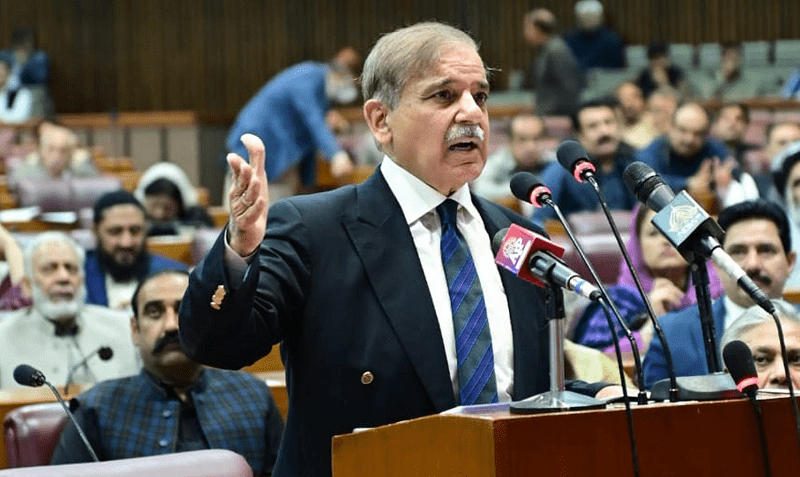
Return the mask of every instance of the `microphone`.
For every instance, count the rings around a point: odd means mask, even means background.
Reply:
[[[552,199],[552,193],[548,187],[544,185],[538,177],[532,173],[520,172],[513,176],[510,182],[510,187],[513,195],[523,201],[531,203],[538,208],[542,208],[547,205],[555,205]]]
[[[78,368],[85,366],[89,359],[90,359],[96,355],[98,355],[102,361],[107,361],[113,357],[113,350],[107,346],[102,346],[97,349],[85,357],[71,368],[68,373],[66,383],[64,387],[64,393],[68,395],[68,390],[74,374]]]
[[[723,350],[723,360],[735,383],[739,391],[754,399],[758,390],[758,377],[751,351],[747,344],[739,340],[734,340],[727,344]]]
[[[596,170],[595,166],[588,157],[588,155],[585,150],[577,141],[572,140],[568,140],[561,143],[557,150],[556,154],[558,162],[569,172],[573,175],[578,182],[585,182],[589,177],[593,177]]]
[[[684,190],[676,196],[672,190],[650,166],[641,162],[635,162],[627,166],[623,174],[624,181],[631,192],[643,203],[657,213],[652,222],[690,263],[695,262],[695,254],[705,259],[711,258],[720,271],[734,279],[741,288],[763,309],[771,314],[775,312],[775,308],[766,295],[734,260],[722,248],[718,240],[724,233],[720,226]]]
[[[546,287],[545,283],[551,283],[567,290],[572,291],[592,301],[597,301],[601,296],[600,291],[593,285],[567,266],[561,259],[565,249],[543,237],[516,224],[512,224],[511,227],[498,231],[493,238],[492,245],[496,254],[495,262],[520,278],[541,287]]]
[[[734,340],[727,344],[723,350],[723,359],[739,391],[748,396],[755,410],[757,421],[762,452],[762,459],[767,477],[771,475],[770,461],[767,448],[766,435],[763,424],[763,418],[761,409],[756,399],[756,395],[758,390],[758,377],[751,351],[747,344],[739,340]]]
[[[95,462],[99,462],[97,455],[89,442],[87,437],[63,399],[61,395],[53,385],[47,381],[44,374],[36,368],[26,364],[21,364],[16,367],[13,373],[14,378],[17,383],[24,386],[39,387],[43,385],[47,385],[55,396],[60,404],[75,427],[92,458]]]
[[[588,182],[593,188],[627,266],[632,276],[638,292],[645,306],[646,311],[655,332],[663,346],[669,377],[669,398],[671,402],[677,402],[679,395],[678,383],[671,352],[662,328],[646,292],[633,265],[624,243],[601,190],[594,176],[595,168],[584,148],[577,141],[564,141],[558,148],[557,157],[561,165],[568,171],[572,173],[578,182]]]

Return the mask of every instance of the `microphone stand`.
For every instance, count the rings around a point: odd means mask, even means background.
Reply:
[[[716,341],[716,334],[710,294],[709,293],[709,281],[706,263],[704,257],[696,256],[691,265],[691,273],[696,293],[702,328],[703,337],[709,373],[718,373],[722,371],[717,350]]]
[[[644,381],[640,356],[638,347],[630,329],[627,325],[619,312],[594,268],[586,256],[582,248],[575,237],[566,219],[557,204],[551,198],[548,193],[547,196],[541,198],[541,201],[553,209],[564,228],[570,240],[575,247],[581,259],[588,269],[601,293],[603,298],[617,319],[631,345],[637,375],[637,379],[641,386]],[[643,405],[647,404],[648,400],[647,394],[644,389],[639,389],[637,400],[638,404]],[[612,329],[613,337],[616,342],[616,332]]]
[[[586,174],[585,180],[591,184],[597,196],[602,209],[611,227],[614,236],[616,240],[639,293],[643,300],[647,312],[655,332],[662,344],[667,365],[670,380],[669,397],[670,402],[677,402],[678,398],[678,388],[675,370],[670,349],[663,331],[647,294],[644,290],[638,275],[634,269],[630,258],[617,226],[603,197],[599,185],[595,179],[594,175]],[[638,386],[644,386],[643,381]]]
[[[548,282],[546,298],[546,307],[548,311],[549,325],[549,340],[550,390],[518,402],[510,403],[510,413],[525,414],[559,411],[599,409],[605,408],[606,404],[602,401],[570,391],[565,390],[564,363],[565,358],[563,348],[564,335],[563,324],[565,317],[563,294],[559,286]]]
[[[99,462],[99,459],[94,450],[89,442],[87,437],[64,401],[60,394],[50,382],[44,380],[44,384],[48,386],[57,399],[60,404],[75,427],[78,433],[94,462]]]

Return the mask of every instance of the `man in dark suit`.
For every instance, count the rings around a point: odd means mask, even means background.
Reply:
[[[724,250],[735,260],[764,292],[772,299],[781,298],[785,283],[794,266],[796,256],[791,247],[789,224],[785,212],[776,204],[763,200],[744,202],[728,207],[720,213],[718,222],[726,232],[722,245]],[[665,315],[661,319],[661,324],[671,352],[677,376],[693,376],[709,374],[698,307],[694,305],[681,311]],[[725,294],[712,304],[717,346],[719,351],[721,337],[730,324],[754,303],[731,277],[720,273]],[[653,339],[643,361],[643,371],[646,388],[650,388],[656,381],[669,377],[662,342],[658,339]]]
[[[251,163],[234,154],[228,157],[234,179],[229,193],[231,217],[228,227],[194,271],[179,315],[182,345],[194,359],[219,367],[237,368],[254,362],[280,341],[290,405],[285,432],[275,470],[275,475],[331,475],[331,437],[361,427],[371,427],[440,412],[462,404],[517,400],[548,389],[547,322],[542,291],[498,269],[489,246],[493,235],[513,222],[534,228],[525,218],[470,194],[467,183],[479,175],[485,163],[489,124],[486,103],[488,85],[485,68],[472,38],[455,28],[435,23],[423,23],[381,37],[365,62],[363,84],[365,118],[386,158],[367,182],[321,194],[295,197],[275,203],[268,211],[263,144],[253,135],[243,135]],[[459,280],[448,280],[454,255],[461,254],[470,290],[456,290]],[[571,383],[570,388],[601,397],[619,392],[612,387]],[[462,349],[463,328],[454,322],[468,311],[475,341]],[[470,363],[475,365],[470,378],[460,379]],[[479,346],[480,362],[471,360]]]

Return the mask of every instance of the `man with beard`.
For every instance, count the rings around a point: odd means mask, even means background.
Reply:
[[[668,133],[654,140],[649,146],[638,153],[637,159],[650,165],[674,191],[685,190],[700,201],[708,197],[718,201],[724,207],[746,200],[759,198],[759,192],[753,177],[742,171],[738,164],[723,144],[708,137],[710,122],[708,114],[704,108],[697,103],[686,103],[678,108],[673,115]]]
[[[188,283],[188,273],[181,270],[163,270],[145,278],[137,288],[133,297],[133,315],[130,319],[130,331],[133,342],[138,349],[144,368],[138,375],[102,382],[72,401],[75,416],[101,461],[147,456],[212,448],[231,450],[245,457],[256,475],[271,475],[284,425],[266,383],[247,373],[206,368],[188,358],[180,348],[178,334],[178,308]],[[52,464],[91,462],[91,458],[74,426],[70,423],[64,429],[51,460]]]
[[[771,299],[781,298],[786,281],[794,266],[796,255],[792,248],[787,216],[779,205],[763,200],[741,202],[725,209],[719,215],[719,224],[726,232],[722,244],[723,248]],[[698,306],[694,305],[681,311],[665,315],[661,319],[661,324],[671,351],[677,376],[691,376],[708,374],[708,369]],[[711,305],[717,340],[716,344],[718,351],[723,332],[754,303],[732,278],[727,275],[720,273],[725,294]],[[645,387],[650,388],[656,381],[669,377],[662,342],[654,338],[647,352],[643,364]]]
[[[41,234],[28,245],[24,254],[26,275],[21,284],[34,303],[30,308],[15,311],[0,322],[0,388],[20,387],[13,379],[13,371],[19,364],[28,364],[42,371],[52,384],[65,386],[70,375],[73,383],[92,383],[102,380],[130,375],[138,371],[134,348],[127,335],[127,317],[120,312],[85,303],[86,291],[82,276],[84,252],[72,239],[59,232],[47,232]],[[107,360],[90,356],[101,347],[110,347],[113,356]],[[88,357],[83,365],[77,365]]]
[[[620,140],[619,123],[613,100],[599,99],[583,102],[572,119],[577,139],[584,148],[597,169],[595,175],[608,205],[612,210],[632,210],[637,201],[635,197],[629,192],[623,181],[624,168],[633,161],[634,150]],[[542,175],[542,182],[551,189],[553,198],[565,215],[581,211],[599,210],[600,206],[596,194],[590,190],[591,186],[577,181],[559,162],[547,166]],[[541,223],[550,218],[556,218],[552,208],[536,209],[534,220]]]
[[[114,191],[101,196],[94,205],[94,223],[93,230],[96,240],[96,249],[87,253],[85,268],[88,302],[117,309],[129,309],[131,296],[139,281],[150,273],[164,269],[186,269],[185,265],[165,257],[149,253],[146,248],[147,225],[143,206],[131,193],[124,191]]]

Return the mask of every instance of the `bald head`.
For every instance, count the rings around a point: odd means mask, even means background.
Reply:
[[[543,8],[539,8],[530,12],[525,16],[523,25],[524,29],[524,35],[527,42],[532,46],[540,46],[545,43],[555,33],[557,24],[555,15],[549,10]]]
[[[674,152],[681,156],[688,157],[693,156],[700,151],[707,137],[709,125],[709,118],[707,113],[703,107],[696,103],[687,103],[677,108],[673,116],[669,132],[669,139],[670,145]]]

